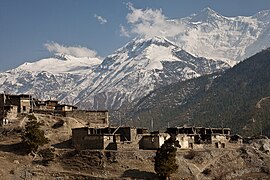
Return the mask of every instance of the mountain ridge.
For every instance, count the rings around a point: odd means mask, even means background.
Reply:
[[[232,129],[234,133],[239,133],[245,135],[259,135],[261,131],[266,135],[270,135],[269,129],[270,105],[269,97],[270,95],[270,88],[269,83],[270,79],[270,63],[269,59],[270,55],[270,47],[242,62],[230,69],[218,74],[213,74],[186,81],[173,84],[157,89],[144,98],[138,103],[132,107],[129,113],[131,119],[135,119],[139,122],[134,121],[135,125],[142,123],[139,119],[143,119],[149,127],[149,121],[154,118],[157,129],[165,127],[169,122],[172,127],[183,124],[194,124],[200,126],[221,127],[223,125]]]
[[[249,55],[263,47],[270,45],[270,41],[266,41],[270,38],[270,21],[266,19],[269,15],[269,11],[264,11],[249,17],[225,17],[208,8],[202,11],[201,15],[210,20],[204,22],[202,17],[192,21],[188,19],[200,16],[192,15],[188,17],[176,20],[171,20],[170,23],[178,23],[186,27],[185,32],[181,32],[173,37],[154,37],[148,39],[137,37],[102,60],[97,59],[81,58],[72,57],[68,55],[59,54],[55,57],[44,59],[37,62],[24,64],[15,69],[0,73],[0,91],[8,91],[11,93],[29,93],[39,98],[59,99],[61,102],[79,106],[86,109],[119,109],[123,104],[138,100],[157,88],[171,84],[179,81],[183,81],[204,75],[222,71],[240,62],[242,57]]]

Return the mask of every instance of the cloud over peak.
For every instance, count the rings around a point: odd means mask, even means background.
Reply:
[[[126,15],[127,23],[131,26],[128,28],[126,28],[121,25],[120,26],[120,35],[124,36],[128,36],[131,34],[139,35],[145,37],[149,37],[160,36],[165,37],[174,36],[178,34],[182,31],[184,30],[184,26],[180,24],[176,21],[169,21],[168,19],[163,13],[161,9],[153,9],[149,8],[145,9],[137,9],[133,7],[132,3],[127,3],[127,6],[130,11],[131,12]]]
[[[96,51],[89,49],[85,47],[77,46],[67,46],[61,45],[57,43],[53,42],[48,42],[50,43],[45,43],[44,46],[49,52],[60,54],[64,54],[71,55],[75,57],[85,57],[96,58],[97,56],[97,55]]]

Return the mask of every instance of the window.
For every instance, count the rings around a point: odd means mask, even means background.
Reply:
[[[26,106],[23,106],[23,111],[26,111]]]
[[[221,144],[222,148],[225,148],[225,143],[223,143]]]

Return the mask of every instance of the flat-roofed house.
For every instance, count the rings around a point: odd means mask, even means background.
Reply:
[[[64,104],[59,104],[55,106],[55,111],[64,111],[64,112],[76,110],[78,108],[76,106]]]

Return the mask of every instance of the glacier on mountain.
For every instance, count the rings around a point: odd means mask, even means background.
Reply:
[[[181,48],[192,54],[212,59],[219,59],[228,63],[232,66],[241,61],[270,46],[270,41],[266,41],[270,38],[270,10],[264,10],[252,16],[246,17],[242,16],[232,17],[227,17],[223,16],[209,8],[206,8],[201,11],[188,17],[176,20],[170,22],[185,25],[185,31],[171,37],[166,37]]]

